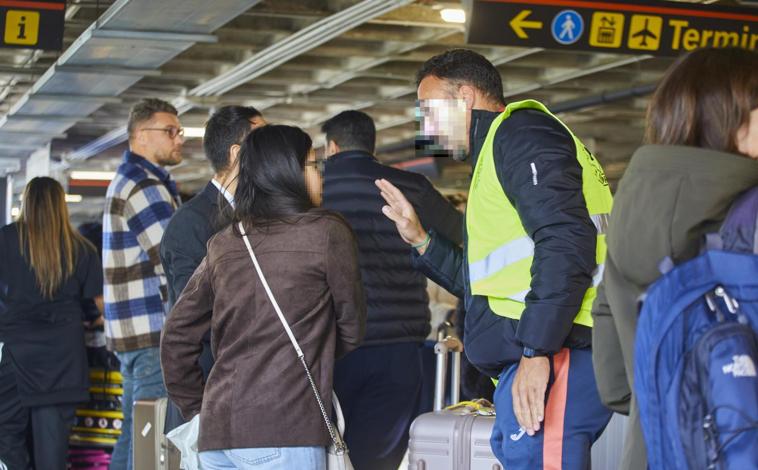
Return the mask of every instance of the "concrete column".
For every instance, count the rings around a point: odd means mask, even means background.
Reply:
[[[0,227],[11,223],[12,192],[13,188],[12,175],[7,175],[0,178]]]

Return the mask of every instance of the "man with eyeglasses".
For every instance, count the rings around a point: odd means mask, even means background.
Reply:
[[[182,162],[183,130],[178,119],[178,112],[170,103],[157,99],[145,99],[136,104],[131,110],[128,122],[129,149],[124,153],[124,158],[107,190],[103,224],[103,262],[104,274],[105,330],[108,349],[116,352],[120,361],[123,380],[123,426],[112,456],[110,470],[132,469],[132,408],[135,400],[160,398],[166,396],[160,364],[159,350],[160,336],[166,313],[165,305],[168,300],[166,277],[159,257],[159,245],[165,229],[180,201],[176,184],[165,167]]]

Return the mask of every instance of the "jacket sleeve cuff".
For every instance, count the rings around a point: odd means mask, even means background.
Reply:
[[[460,273],[461,268],[462,256],[461,248],[445,238],[434,230],[429,230],[430,241],[423,255],[420,255],[417,250],[412,250],[412,265],[430,279],[454,295],[460,298],[464,296],[463,286],[457,279]]]
[[[561,349],[572,328],[574,317],[568,316],[562,311],[556,311],[554,306],[548,305],[532,304],[527,307],[519,321],[516,333],[516,337],[523,347],[530,348],[542,353],[556,353]],[[577,306],[575,311],[579,311],[580,306]]]

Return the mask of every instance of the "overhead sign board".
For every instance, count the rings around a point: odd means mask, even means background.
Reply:
[[[470,5],[467,43],[532,47],[669,56],[675,56],[691,50],[707,47],[739,47],[755,51],[758,47],[758,9],[719,7],[711,5],[678,4],[673,2],[649,1],[612,1],[556,0],[476,0]]]
[[[0,29],[3,33],[1,47],[10,48],[25,48],[51,50],[63,50],[63,37],[65,8],[66,4],[64,0],[0,0]]]

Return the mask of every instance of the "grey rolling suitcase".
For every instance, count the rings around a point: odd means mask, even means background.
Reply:
[[[448,352],[453,354],[451,403],[457,403],[459,399],[458,393],[460,381],[460,356],[462,349],[459,340],[449,337],[436,344],[437,363],[435,382],[435,411],[418,417],[411,426],[409,448],[409,470],[503,470],[503,466],[497,460],[491,450],[489,441],[494,423],[494,416],[484,416],[464,410],[444,410],[445,390]],[[606,429],[592,447],[592,470],[614,470],[619,468],[627,420],[625,416],[614,414]]]
[[[410,430],[409,453],[409,470],[504,470],[492,452],[489,442],[494,422],[494,416],[485,416],[466,410],[444,410],[446,376],[448,354],[452,353],[451,403],[459,402],[460,376],[460,356],[462,349],[459,339],[448,337],[434,345],[437,358],[435,386],[434,412],[421,415],[413,423]]]
[[[167,402],[166,397],[153,400],[138,400],[134,402],[133,413],[133,434],[132,438],[133,450],[133,468],[141,470],[179,470],[180,456],[176,448],[170,445],[163,432],[166,414]]]

